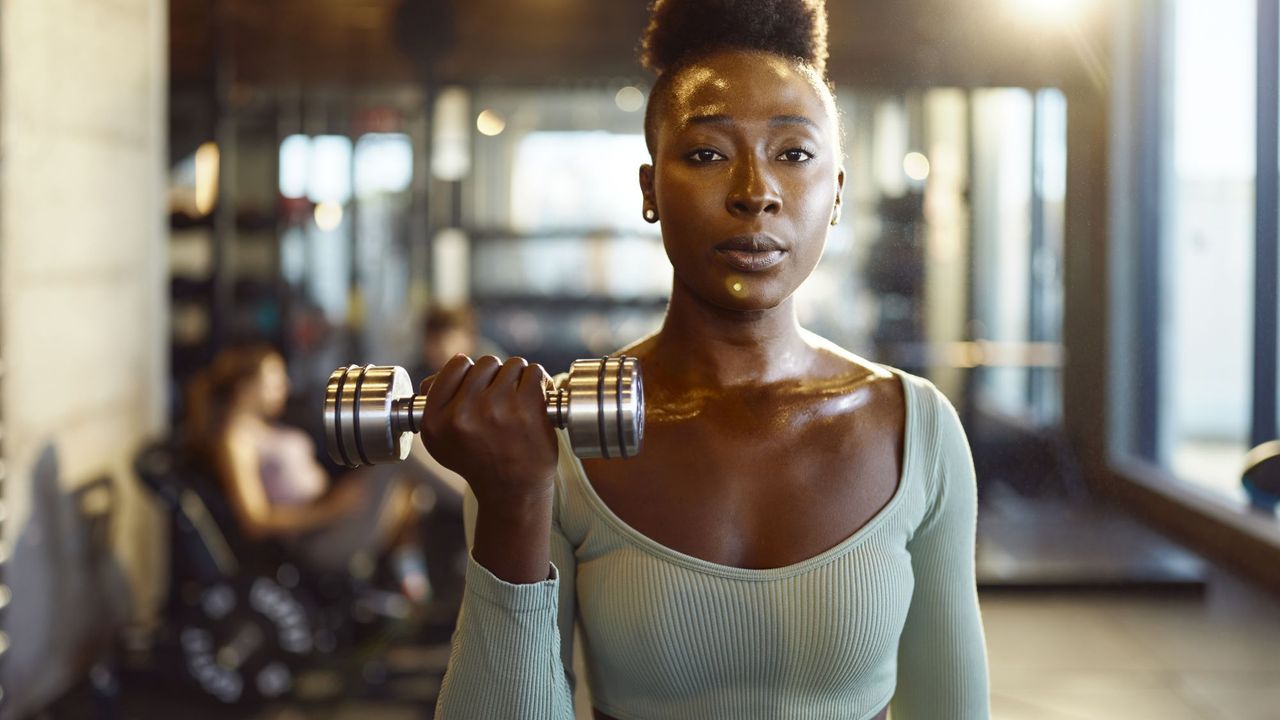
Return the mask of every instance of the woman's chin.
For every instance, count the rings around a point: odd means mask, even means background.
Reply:
[[[775,309],[784,303],[788,295],[781,293],[754,292],[756,293],[734,293],[714,299],[714,304],[725,310],[742,313],[765,313]]]
[[[786,302],[797,289],[780,278],[761,273],[732,273],[718,278],[700,278],[691,282],[681,282],[678,276],[676,292],[697,303],[725,311],[740,313],[761,313],[773,310]]]

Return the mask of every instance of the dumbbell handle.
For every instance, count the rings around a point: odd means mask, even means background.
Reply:
[[[392,411],[391,416],[392,432],[402,432],[421,433],[422,420],[425,416],[427,395],[414,395],[392,400]],[[544,389],[548,418],[559,429],[567,429],[567,416],[565,411],[568,401],[568,392],[564,389],[549,387]],[[434,375],[427,380],[434,379]]]

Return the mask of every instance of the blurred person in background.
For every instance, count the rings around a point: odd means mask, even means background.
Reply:
[[[413,442],[406,470],[421,481],[420,490],[427,499],[421,503],[426,513],[424,531],[427,541],[425,547],[432,573],[431,579],[443,612],[455,612],[462,593],[462,581],[466,563],[466,549],[463,524],[463,498],[467,485],[463,478],[433,457],[421,442]],[[480,333],[472,307],[439,305],[431,308],[421,320],[421,358],[410,374],[419,381],[437,372],[455,355],[491,355],[505,358],[505,352],[494,342]]]
[[[453,357],[458,355],[475,356],[489,355],[505,358],[505,352],[494,342],[480,333],[476,321],[474,310],[470,307],[439,305],[428,311],[421,322],[422,333],[420,362],[411,373],[412,378],[420,380],[436,373]],[[442,465],[428,453],[421,443],[413,443],[411,457],[417,467],[425,472],[424,478],[436,495],[436,504],[460,515],[466,482],[456,473]]]
[[[449,359],[458,354],[473,356],[492,355],[499,357],[505,356],[503,349],[495,342],[481,334],[477,324],[474,310],[467,306],[453,306],[439,305],[427,311],[421,322],[421,358],[414,377],[421,379],[439,371]]]
[[[388,559],[406,597],[421,604],[431,593],[421,552],[415,542],[418,514],[412,498],[413,488],[389,466],[349,474],[333,482],[316,457],[314,444],[306,432],[278,423],[290,390],[284,357],[268,345],[252,345],[225,349],[189,385],[186,433],[190,448],[210,466],[227,496],[239,526],[249,540],[277,540],[306,567],[323,572],[349,572],[367,578],[377,560]]]
[[[822,0],[656,0],[643,43],[643,61],[659,74],[648,99],[644,129],[652,163],[639,167],[641,214],[659,227],[675,279],[663,324],[656,333],[618,352],[638,358],[645,376],[644,448],[627,460],[580,459],[547,420],[544,370],[519,359],[453,357],[428,386],[423,438],[429,452],[468,482],[468,527],[473,540],[453,652],[435,711],[438,718],[574,718],[574,633],[580,629],[595,718],[840,718],[906,720],[983,720],[989,716],[986,652],[975,582],[976,481],[967,440],[952,404],[928,380],[860,358],[799,326],[794,293],[815,268],[840,210],[845,176],[838,111],[825,73],[827,21]]]

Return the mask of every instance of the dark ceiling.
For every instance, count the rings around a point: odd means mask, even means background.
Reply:
[[[429,63],[439,80],[468,83],[495,82],[525,84],[645,76],[635,59],[637,42],[647,16],[645,0],[204,0],[171,0],[171,74],[176,89],[211,85],[215,57],[224,57],[236,84],[256,86],[382,86],[418,82]],[[1106,0],[1075,0],[1091,11],[1075,26],[1037,24],[1012,11],[1021,0],[828,0],[831,29],[830,74],[837,83],[864,86],[958,85],[1087,86],[1105,82],[1107,58]]]

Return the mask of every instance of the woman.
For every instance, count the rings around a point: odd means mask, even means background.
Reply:
[[[189,390],[188,432],[197,450],[210,462],[227,493],[234,514],[246,537],[257,540],[271,538],[280,540],[313,570],[367,574],[375,561],[393,547],[399,548],[394,562],[408,598],[424,601],[429,590],[418,552],[411,542],[416,515],[411,500],[411,488],[387,471],[345,478],[330,487],[329,475],[315,459],[313,441],[303,431],[276,423],[288,397],[288,378],[283,358],[272,347],[261,345],[226,349],[196,378]]]
[[[452,657],[436,709],[439,718],[572,718],[572,641],[575,622],[581,632],[594,712],[604,718],[885,718],[891,703],[895,720],[963,720],[988,716],[986,657],[974,581],[975,480],[967,443],[953,408],[929,382],[859,358],[798,327],[793,294],[819,261],[828,226],[838,222],[844,178],[837,113],[824,73],[826,19],[822,5],[803,0],[657,0],[646,35],[643,59],[658,73],[645,118],[651,163],[640,168],[643,216],[660,227],[675,278],[662,329],[623,351],[642,361],[647,395],[646,445],[634,459],[577,461],[545,421],[541,368],[516,360],[453,358],[429,386],[424,441],[431,453],[468,480],[475,504],[472,556]]]

